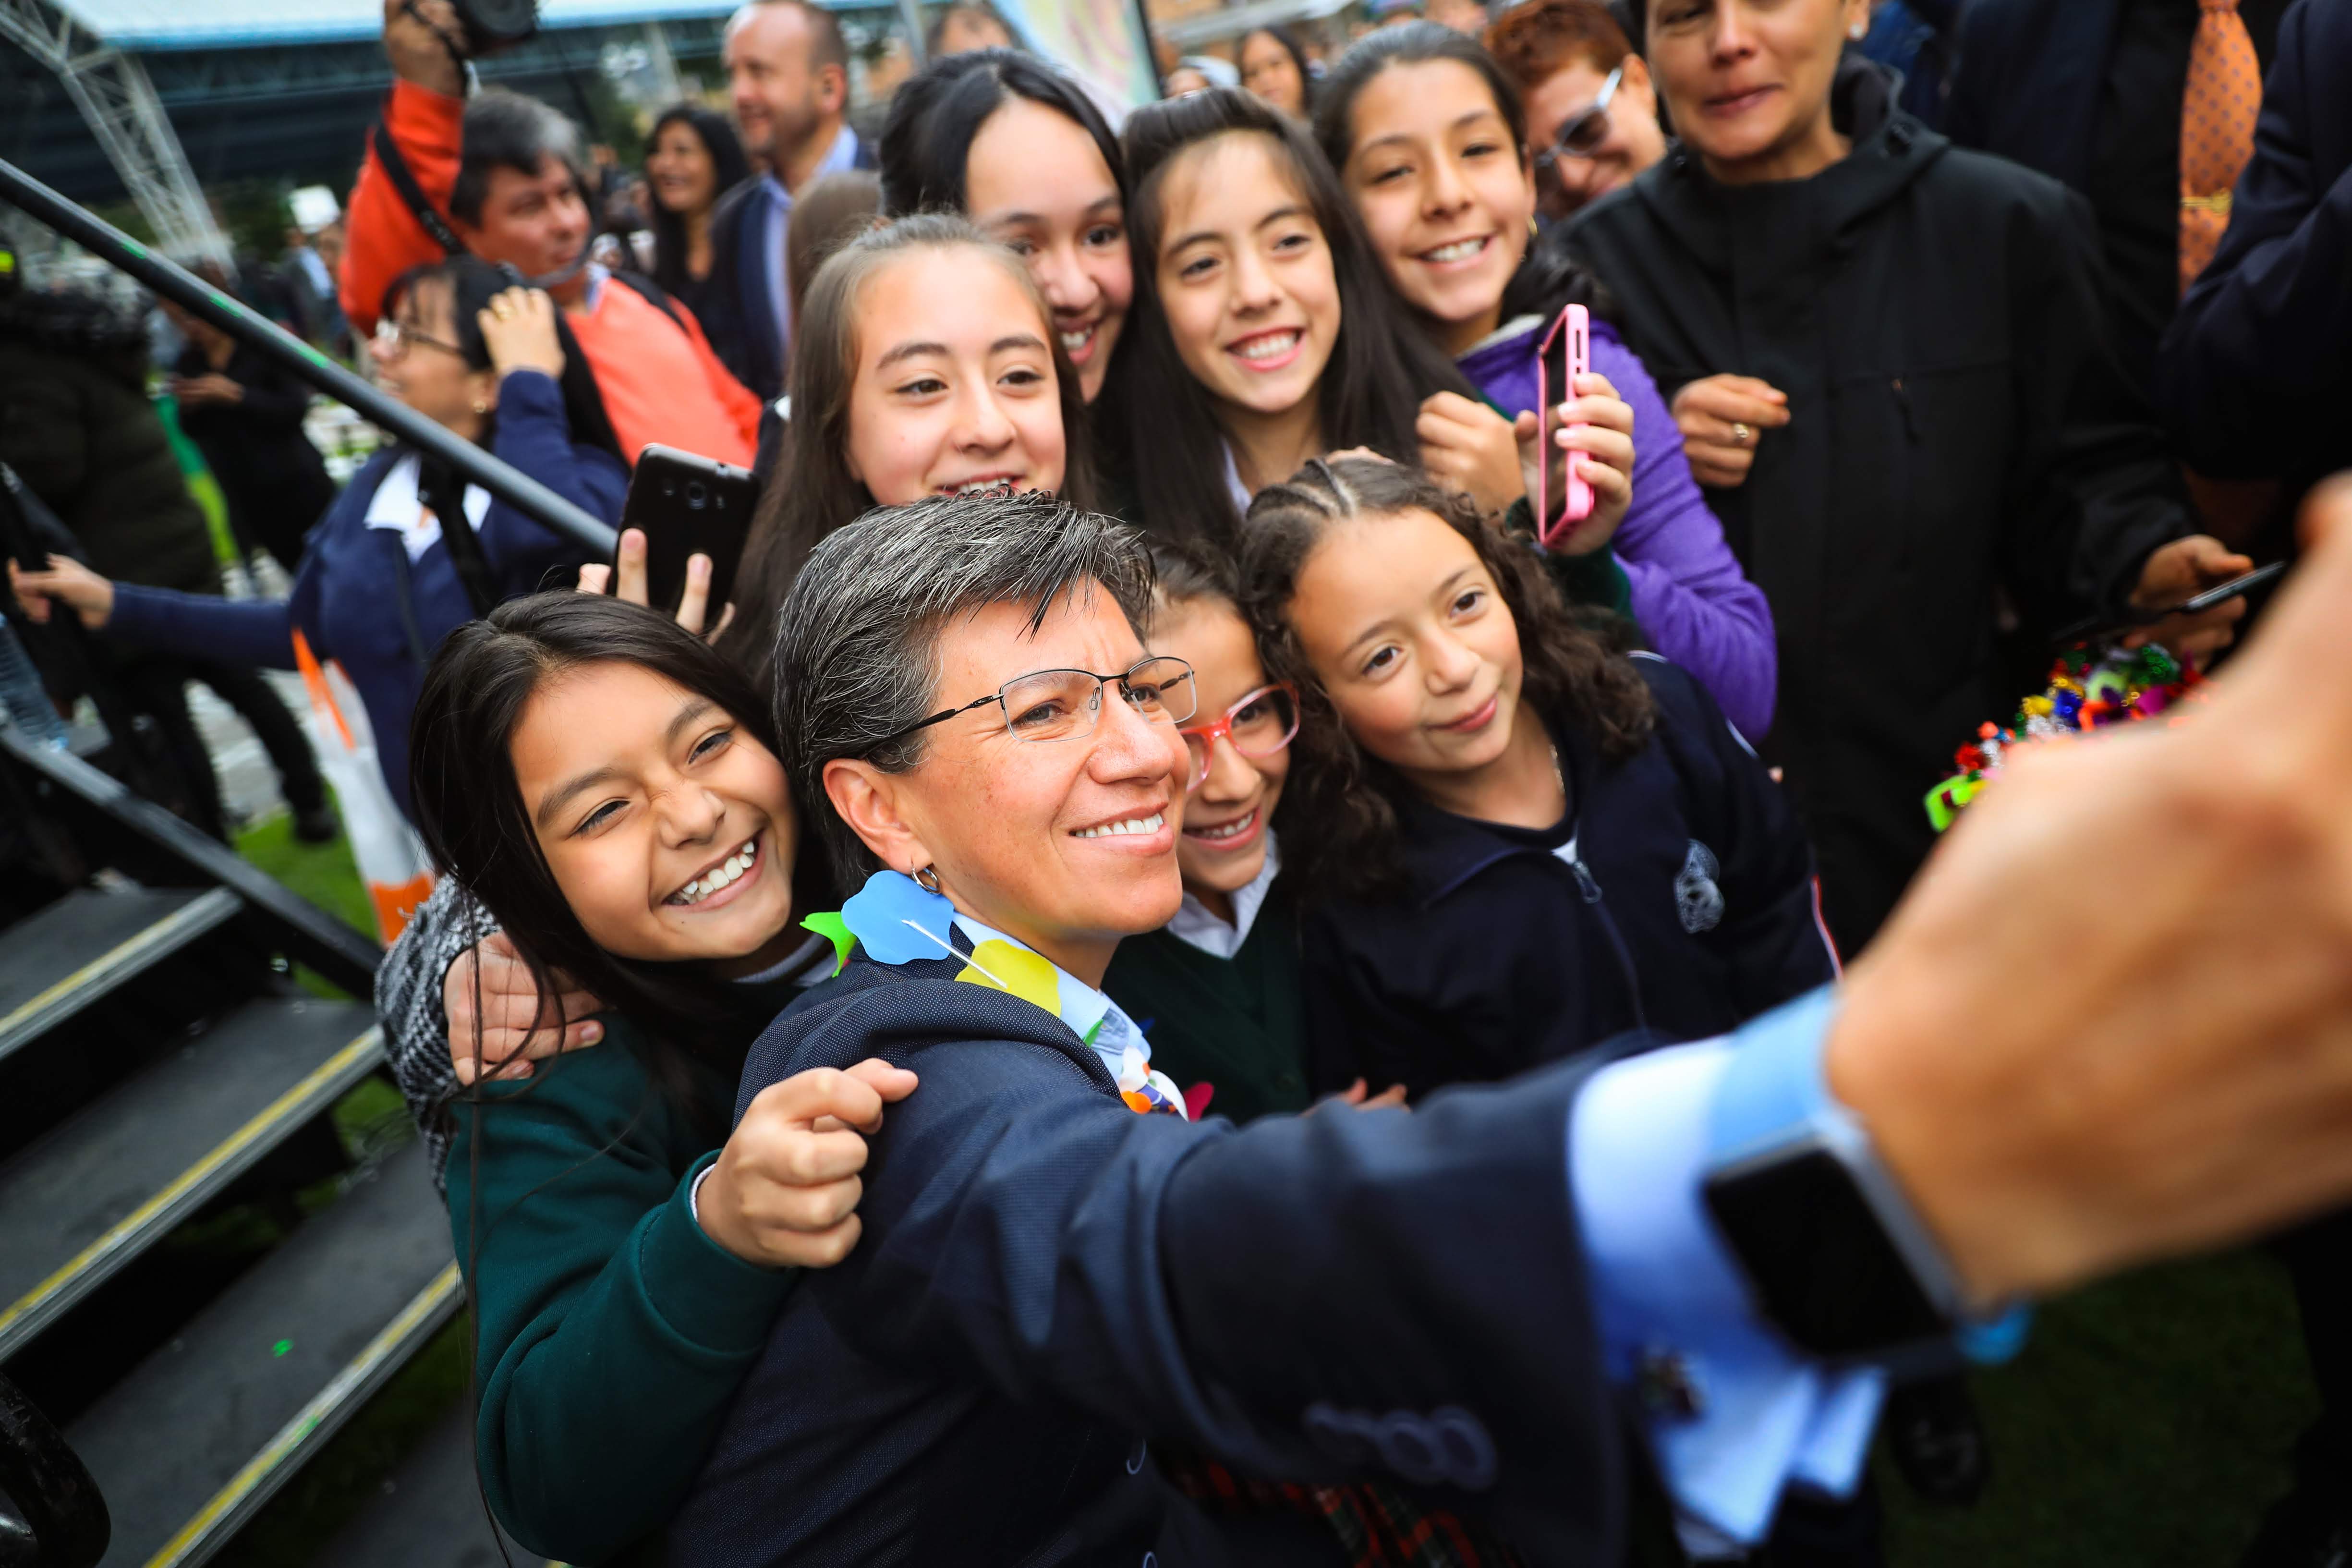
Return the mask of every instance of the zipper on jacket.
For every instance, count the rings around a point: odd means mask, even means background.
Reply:
[[[1921,434],[1916,421],[1913,404],[1903,378],[1898,376],[1892,379],[1891,387],[1906,435],[1912,444],[1916,445],[1921,442]]]
[[[1636,1028],[1645,1030],[1648,1026],[1636,970],[1629,949],[1612,916],[1602,902],[1602,889],[1588,866],[1579,857],[1569,862],[1583,901],[1595,910],[1618,963],[1633,1014]]]

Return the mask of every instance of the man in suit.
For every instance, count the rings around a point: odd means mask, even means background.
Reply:
[[[783,749],[803,812],[845,865],[884,866],[832,926],[848,968],[782,1015],[749,1054],[737,1111],[782,1075],[879,1055],[917,1067],[922,1084],[841,1170],[862,1172],[861,1241],[843,1265],[803,1280],[782,1310],[667,1545],[672,1563],[1317,1562],[1191,1503],[1162,1477],[1168,1443],[1259,1477],[1321,1482],[1379,1475],[1495,1523],[1531,1563],[1614,1563],[1624,1550],[1626,1433],[1641,1432],[1690,1542],[1712,1550],[1760,1538],[1786,1487],[1855,1484],[1885,1377],[1872,1366],[1891,1321],[1873,1307],[1879,1265],[1977,1312],[2312,1212],[2352,1187],[2352,665],[2336,657],[2336,601],[2352,593],[2352,531],[2335,540],[2193,726],[2057,752],[1999,782],[1847,981],[1716,1039],[1444,1092],[1415,1109],[1196,1124],[1156,1109],[1142,1037],[1096,985],[1118,940],[1173,912],[1184,686],[1144,669],[1132,621],[1151,581],[1131,534],[1045,502],[952,498],[868,514],[817,548],[783,611],[777,658]],[[1756,1169],[1828,1176],[1830,1140],[1895,1183],[1867,1206],[1910,1239],[1857,1268],[1849,1184],[1747,1186]],[[2165,841],[2083,879],[2066,845]],[[1100,699],[1027,705],[1021,686],[1042,677],[1066,699],[1091,678]],[[2325,505],[2351,531],[2352,486]],[[1703,1179],[1741,1201],[1703,1205]]]
[[[1944,128],[1955,142],[2011,159],[2059,179],[2091,202],[2116,288],[2116,342],[2126,368],[2143,388],[2151,381],[2157,345],[2181,297],[2183,109],[2191,89],[2191,59],[2202,17],[2200,0],[1970,0],[1958,22],[1958,63]],[[2288,0],[2231,0],[2224,8],[2242,25],[2260,69],[2268,68]],[[2244,141],[2232,151],[2239,167],[2252,152],[2250,114]]]
[[[848,51],[839,23],[830,11],[807,0],[751,0],[730,20],[724,44],[733,108],[744,145],[758,172],[722,198],[711,219],[712,268],[704,327],[728,367],[765,402],[780,396],[788,379],[792,327],[785,251],[786,226],[794,200],[810,184],[832,173],[876,167],[875,153],[846,121]]]

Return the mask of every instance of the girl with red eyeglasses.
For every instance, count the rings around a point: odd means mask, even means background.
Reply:
[[[1310,1104],[1300,1003],[1298,928],[1292,900],[1278,881],[1279,856],[1270,825],[1289,767],[1288,745],[1298,726],[1298,702],[1290,685],[1269,681],[1237,605],[1234,565],[1223,553],[1207,547],[1154,542],[1158,585],[1147,643],[1152,652],[1183,658],[1193,667],[1199,690],[1194,715],[1181,730],[1192,760],[1177,853],[1185,897],[1178,913],[1162,930],[1121,942],[1102,987],[1147,1035],[1153,1065],[1185,1090],[1192,1109],[1244,1122],[1267,1113],[1302,1111]],[[1361,1101],[1365,1087],[1359,1082],[1345,1098]]]

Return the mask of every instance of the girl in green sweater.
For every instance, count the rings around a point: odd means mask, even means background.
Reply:
[[[1202,542],[1152,542],[1157,583],[1148,641],[1153,652],[1186,659],[1195,670],[1199,700],[1193,721],[1182,730],[1193,763],[1177,854],[1185,895],[1177,915],[1162,930],[1121,942],[1102,987],[1144,1031],[1151,1047],[1150,1062],[1183,1089],[1193,1115],[1208,1110],[1243,1123],[1269,1113],[1304,1111],[1309,1104],[1299,997],[1297,922],[1288,893],[1278,882],[1279,857],[1270,823],[1289,768],[1287,747],[1299,721],[1296,691],[1268,680],[1236,603],[1234,567],[1225,553]],[[1366,1087],[1359,1081],[1344,1098],[1360,1103]]]
[[[877,1061],[795,1076],[765,1090],[730,1135],[728,1123],[745,1047],[807,978],[830,973],[831,945],[796,929],[793,882],[799,829],[762,704],[741,675],[694,636],[647,609],[596,595],[556,592],[514,601],[451,634],[435,659],[415,715],[413,763],[416,821],[443,874],[465,885],[511,938],[545,998],[579,988],[604,1000],[604,1047],[545,1061],[530,1079],[486,1080],[456,1106],[446,1186],[453,1236],[475,1307],[479,1394],[478,1465],[492,1510],[524,1546],[577,1564],[631,1560],[656,1544],[800,1268],[830,1266],[855,1244],[865,1139],[915,1078]]]

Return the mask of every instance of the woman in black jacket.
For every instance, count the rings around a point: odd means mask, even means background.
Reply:
[[[1665,160],[1577,217],[1568,237],[1614,292],[1628,335],[1674,405],[1694,469],[1779,626],[1780,699],[1767,758],[1783,765],[1817,850],[1829,925],[1849,954],[1875,932],[1933,837],[1920,799],[1979,722],[2010,706],[2021,683],[1997,647],[2003,595],[2030,638],[2029,675],[2053,627],[2177,603],[2247,564],[2200,536],[2161,437],[2112,355],[2096,237],[2082,200],[2039,174],[1958,149],[1891,104],[1887,79],[1841,51],[1867,24],[1865,0],[1652,0],[1646,27],[1647,57],[1684,141]],[[2194,656],[2226,643],[2232,605],[2197,622],[2166,622],[2155,634]]]

